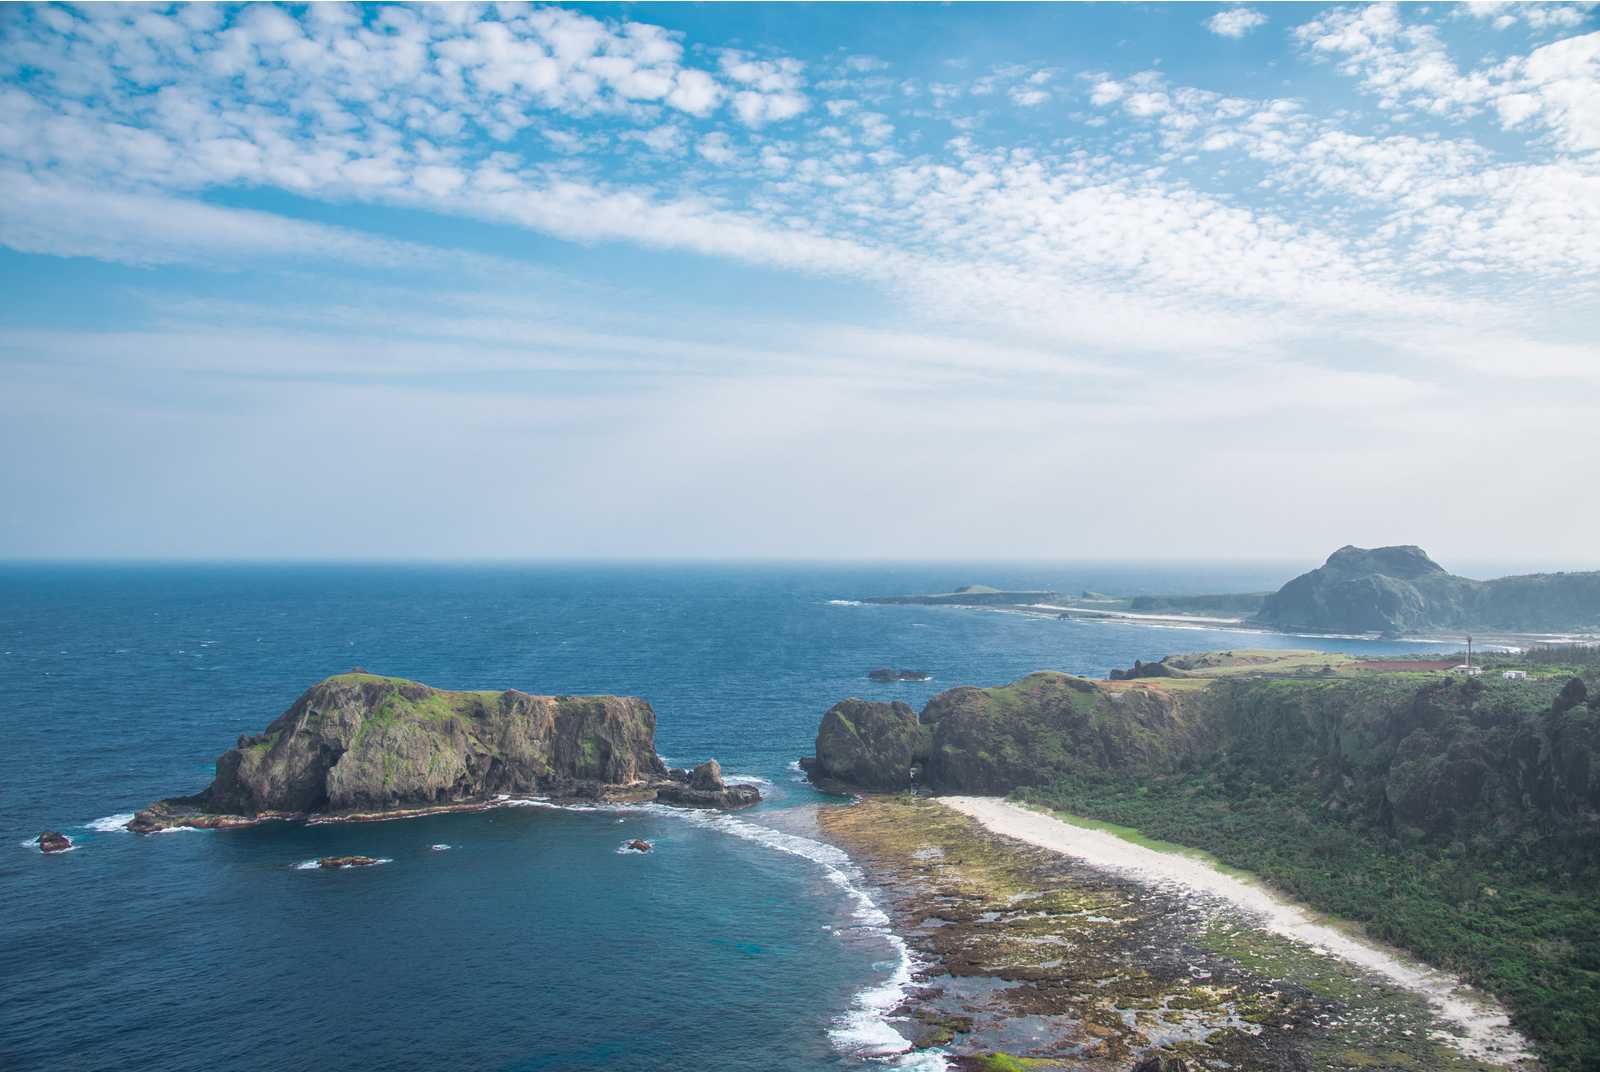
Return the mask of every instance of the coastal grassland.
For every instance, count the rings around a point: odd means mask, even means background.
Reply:
[[[1557,672],[1518,682],[1364,670],[1329,680],[1284,679],[1223,682],[1207,693],[1211,717],[1223,725],[1223,746],[1168,772],[1071,770],[1050,785],[1017,791],[1021,800],[1134,829],[1143,836],[1201,849],[1321,912],[1360,923],[1368,933],[1483,987],[1507,1002],[1516,1024],[1555,1072],[1600,1068],[1600,829],[1600,710],[1585,698],[1591,689]]]
[[[818,820],[824,835],[845,847],[883,892],[898,929],[925,964],[907,1001],[895,1013],[898,1028],[919,1046],[940,1045],[965,1069],[1126,1069],[1143,1053],[1159,1050],[1189,1057],[1204,1066],[1269,1070],[1389,1067],[1463,1072],[1482,1068],[1430,1037],[1431,1015],[1421,1000],[1289,941],[1254,929],[1221,905],[1143,887],[1051,852],[992,834],[973,820],[928,798],[869,795],[855,805],[822,808]]]
[[[1340,653],[1309,650],[1245,649],[1171,656],[1166,661],[1178,671],[1205,678],[1218,678],[1251,674],[1291,674],[1317,672],[1330,668],[1337,670],[1357,661],[1354,657]]]

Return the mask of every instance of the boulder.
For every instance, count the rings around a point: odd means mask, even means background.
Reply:
[[[322,869],[339,869],[349,867],[364,867],[376,865],[380,861],[372,857],[361,855],[346,855],[319,858],[318,863]]]
[[[72,842],[68,837],[57,831],[45,831],[38,836],[37,843],[42,853],[53,853],[64,852],[72,847]]]
[[[626,843],[625,848],[630,851],[641,853],[648,853],[653,851],[653,844],[643,839],[632,839]]]
[[[696,766],[691,773],[689,783],[692,788],[699,790],[720,790],[725,788],[720,765],[716,759],[712,758]]]
[[[1190,1072],[1190,1065],[1183,1059],[1175,1055],[1156,1052],[1152,1052],[1145,1055],[1132,1066],[1131,1072]]]

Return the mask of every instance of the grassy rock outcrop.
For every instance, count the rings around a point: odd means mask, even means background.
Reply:
[[[610,696],[537,696],[517,691],[445,691],[404,679],[353,672],[329,678],[312,687],[262,733],[243,737],[217,760],[215,781],[199,795],[163,801],[137,814],[129,829],[148,831],[175,825],[219,827],[242,825],[264,818],[329,814],[353,817],[482,805],[503,794],[643,800],[654,799],[658,788],[672,783],[654,748],[655,713],[647,702],[639,698]],[[739,794],[723,796],[709,806],[741,806],[755,801]]]
[[[897,701],[892,703],[846,699],[834,705],[823,717],[816,740],[816,755],[801,762],[811,777],[821,785],[882,791],[895,791],[912,787],[915,769],[926,761],[933,738],[910,705]]]
[[[1081,769],[1167,769],[1193,748],[1195,734],[1178,696],[1153,690],[1109,691],[1093,681],[1058,672],[1037,672],[1007,686],[988,688],[961,687],[936,695],[926,706],[920,719],[932,728],[934,739],[926,771],[926,783],[939,792],[1003,793],[1019,786],[1040,784],[1065,771]]]
[[[1039,672],[1007,686],[990,688],[958,687],[932,697],[919,716],[907,704],[844,700],[825,713],[816,740],[816,756],[802,760],[802,766],[821,785],[873,791],[895,791],[922,785],[939,792],[999,793],[1024,785],[1041,784],[1070,769],[1138,766],[1165,769],[1192,748],[1197,731],[1184,716],[1182,697],[1152,690],[1111,691],[1091,681],[1058,672]]]

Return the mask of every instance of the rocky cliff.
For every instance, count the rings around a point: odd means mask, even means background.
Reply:
[[[1600,629],[1600,572],[1521,575],[1482,582],[1448,573],[1417,546],[1396,546],[1368,549],[1346,546],[1333,553],[1323,566],[1294,578],[1265,600],[1257,620],[1274,628],[1342,632],[1401,633],[1444,630],[1491,630],[1561,632]]]
[[[669,772],[654,750],[655,713],[644,699],[612,696],[536,696],[514,690],[457,692],[436,689],[417,682],[356,671],[329,678],[312,687],[262,733],[243,737],[217,760],[215,781],[197,796],[165,800],[137,814],[129,828],[144,832],[175,825],[212,826],[244,825],[266,817],[391,814],[398,810],[481,806],[504,794],[650,801],[660,795],[690,806],[737,807],[760,799],[753,787],[723,785],[718,767],[690,772]]]
[[[932,734],[909,705],[902,702],[880,702],[846,699],[833,706],[823,716],[816,740],[816,755],[801,760],[801,765],[818,785],[883,791],[895,791],[912,787],[917,770],[926,762],[932,743]]]
[[[826,713],[806,769],[823,787],[878,791],[924,788],[937,793],[1001,794],[1018,788],[1049,786],[1064,777],[1130,776],[1159,779],[1181,770],[1200,771],[1247,796],[1250,785],[1278,786],[1307,793],[1329,812],[1382,831],[1445,839],[1469,831],[1568,830],[1600,838],[1600,687],[1556,668],[1533,669],[1531,678],[1515,680],[1415,671],[1412,665],[1312,656],[1230,652],[1169,657],[1158,664],[1167,673],[1145,680],[1100,683],[1056,672],[1037,673],[1000,688],[954,688],[932,698],[918,716],[906,705],[845,700]]]
[[[1184,696],[1148,689],[1107,689],[1092,681],[1057,672],[1039,672],[1006,686],[989,688],[959,687],[933,697],[918,716],[907,704],[844,700],[825,713],[816,741],[816,754],[800,761],[813,779],[823,786],[888,791],[924,786],[938,792],[1003,793],[1013,788],[1050,781],[1061,772],[1087,768],[1111,769],[1132,766],[1167,769],[1205,742],[1204,724],[1188,718]]]

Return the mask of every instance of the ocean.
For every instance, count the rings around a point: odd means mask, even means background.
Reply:
[[[999,684],[1045,667],[1091,675],[1176,651],[1258,647],[1315,647],[1363,653],[1421,652],[1427,645],[1085,621],[956,608],[860,605],[862,595],[947,590],[959,584],[1137,593],[1266,590],[1297,571],[1285,565],[909,564],[905,565],[0,565],[0,957],[0,1068],[11,1070],[261,1070],[832,1070],[856,1068],[896,1039],[883,1019],[910,967],[858,871],[815,834],[815,809],[844,803],[810,789],[793,765],[810,748],[822,712],[845,696],[922,701],[953,684]],[[759,781],[767,801],[731,817],[646,807],[563,809],[532,806],[394,822],[129,835],[119,825],[151,800],[203,788],[219,753],[272,720],[314,681],[355,666],[445,687],[643,695],[658,712],[657,749],[678,766],[715,756],[732,776]],[[330,873],[304,864],[343,852],[383,858],[379,867]],[[874,684],[865,672],[884,665],[930,671],[927,683]],[[75,850],[46,858],[30,842],[44,828],[67,832]],[[633,836],[656,843],[649,856],[617,852]]]

